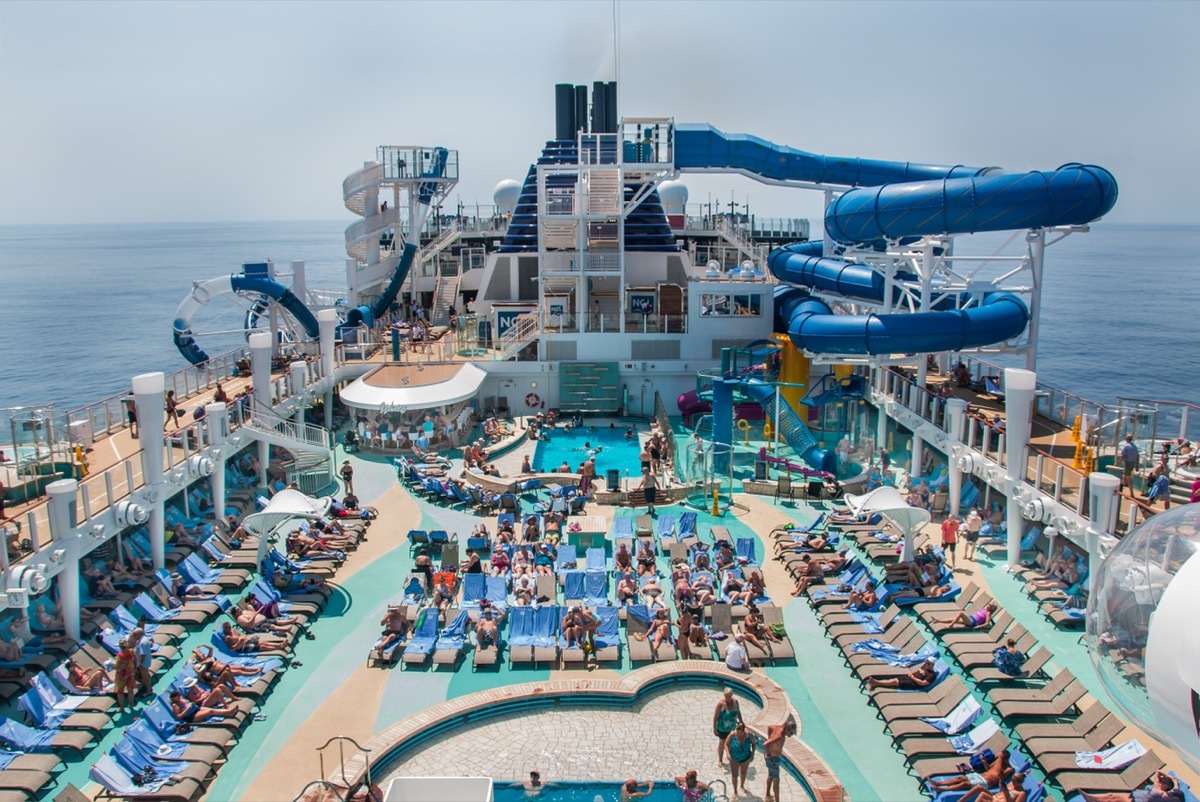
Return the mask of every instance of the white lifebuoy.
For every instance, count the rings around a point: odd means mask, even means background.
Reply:
[[[532,392],[525,397],[525,402],[527,406],[532,408],[540,406],[541,402],[540,396],[536,393]]]

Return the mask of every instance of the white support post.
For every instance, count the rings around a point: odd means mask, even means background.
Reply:
[[[949,433],[956,442],[963,442],[967,409],[968,405],[965,399],[951,398],[946,401],[946,417]],[[950,459],[948,488],[950,513],[955,516],[959,516],[961,512],[960,507],[962,493],[963,473],[956,464],[958,460]]]
[[[337,313],[331,309],[323,309],[316,313],[319,329],[319,342],[322,373],[327,386],[324,396],[324,418],[325,428],[332,433],[333,425],[333,394],[335,367],[335,339],[337,320]]]
[[[1100,553],[1100,542],[1102,537],[1112,536],[1111,523],[1114,518],[1115,508],[1120,479],[1108,473],[1094,472],[1088,476],[1089,504],[1090,522],[1085,533],[1089,559],[1089,576],[1097,576],[1102,561]]]
[[[1040,314],[1045,246],[1045,229],[1036,229],[1027,232],[1026,236],[1032,281],[1032,290],[1030,294],[1030,317],[1027,333],[1028,348],[1026,354],[1026,368],[1031,371],[1036,371],[1038,340],[1040,325]]]
[[[153,491],[154,501],[150,505],[149,532],[152,554],[152,564],[156,570],[165,567],[165,522],[163,485],[165,480],[163,463],[165,428],[165,378],[163,372],[153,372],[134,376],[132,382],[142,448],[142,464],[143,478],[146,488]]]
[[[76,538],[77,515],[76,504],[78,482],[73,479],[63,479],[51,483],[46,487],[51,534],[55,549],[65,549],[66,553],[58,582],[59,597],[67,636],[76,641],[80,640],[80,586],[77,554],[68,544]]]
[[[264,332],[256,332],[249,336],[248,341],[251,351],[251,361],[252,383],[255,401],[265,409],[273,409],[270,372],[271,368],[272,342],[271,334]],[[261,438],[258,442],[258,456],[259,470],[258,485],[262,487],[267,485],[267,470],[269,462],[269,444]]]
[[[226,495],[225,476],[227,456],[224,446],[228,430],[228,414],[227,405],[222,402],[213,402],[205,406],[209,440],[213,450],[214,471],[210,479],[212,491],[213,513],[218,521],[225,517]]]
[[[1004,377],[1005,393],[1005,405],[1007,418],[1005,427],[1007,467],[1007,562],[1010,568],[1020,563],[1023,520],[1020,503],[1015,496],[1015,490],[1022,485],[1025,471],[1025,452],[1030,437],[1034,394],[1036,387],[1036,373],[1024,369],[1006,368]]]
[[[920,435],[914,433],[912,438],[911,453],[911,463],[909,480],[911,484],[915,478],[921,476],[922,472],[923,448],[924,444],[923,439]]]
[[[302,360],[297,360],[290,363],[290,369],[293,391],[293,399],[299,402],[299,407],[295,414],[295,420],[298,425],[303,425],[305,421],[305,413],[307,393],[307,364]]]

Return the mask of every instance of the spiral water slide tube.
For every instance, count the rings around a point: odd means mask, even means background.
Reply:
[[[360,306],[349,310],[344,326],[370,325],[385,314],[397,298],[414,262],[419,249],[414,243],[406,242],[391,279],[382,294],[372,306]],[[420,231],[428,214],[430,205],[438,187],[437,181],[422,182],[418,187],[417,199],[420,209],[414,231]],[[432,148],[432,158],[427,169],[420,175],[431,178],[444,177],[447,169],[449,149],[442,147]]]
[[[264,277],[255,277],[235,274],[195,283],[191,292],[178,307],[173,326],[173,337],[175,345],[184,357],[193,364],[199,364],[208,360],[209,356],[196,342],[191,326],[191,320],[196,311],[215,297],[229,292],[250,294],[272,299],[289,312],[303,329],[306,335],[314,339],[318,337],[319,329],[315,316],[292,291],[277,281]],[[246,316],[246,328],[248,334],[266,306],[260,301]]]
[[[809,185],[814,188],[848,189],[827,208],[824,220],[825,233],[840,244],[866,246],[932,235],[949,235],[1090,223],[1110,211],[1117,199],[1117,182],[1105,168],[1069,163],[1052,172],[1007,173],[991,167],[946,166],[822,156],[779,145],[746,134],[725,134],[709,125],[682,125],[675,130],[675,163],[680,170],[738,172],[766,183]],[[768,267],[778,279],[798,286],[780,289],[776,296],[776,326],[790,335],[793,343],[815,353],[890,354],[956,350],[995,343],[1018,336],[1028,323],[1029,311],[1018,297],[1005,293],[988,294],[978,305],[965,308],[909,314],[833,315],[828,305],[808,293],[813,289],[859,301],[883,303],[884,278],[868,267],[822,255],[822,242],[809,242],[778,249],[769,256]],[[949,298],[950,306],[967,300]]]
[[[694,389],[679,395],[677,399],[677,404],[682,416],[687,420],[698,414],[709,414],[712,410],[712,400],[700,397]],[[756,421],[764,420],[764,413],[760,405],[756,403],[741,403],[734,406],[734,418]]]

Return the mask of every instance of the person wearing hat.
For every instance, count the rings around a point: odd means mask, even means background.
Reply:
[[[748,671],[750,667],[747,650],[744,644],[745,638],[740,632],[734,636],[734,642],[729,646],[726,657],[726,665],[730,670],[741,672]]]
[[[353,493],[353,468],[351,465],[349,460],[345,460],[341,468],[340,473],[344,483],[347,493]]]

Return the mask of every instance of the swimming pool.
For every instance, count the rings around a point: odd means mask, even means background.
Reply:
[[[498,780],[495,786],[495,802],[528,802],[531,798],[547,802],[619,802],[621,787],[619,783],[580,782],[569,782],[551,783],[539,794],[532,796],[527,795],[520,783],[506,783]],[[681,794],[672,781],[656,781],[652,793],[642,798],[648,802],[678,802]],[[638,788],[645,792],[644,785]]]
[[[640,476],[640,461],[641,443],[639,437],[626,438],[625,433],[631,424],[619,424],[611,429],[606,422],[595,426],[587,425],[568,432],[560,427],[548,432],[550,440],[541,440],[537,443],[532,460],[533,469],[538,472],[555,472],[565,460],[573,472],[590,456],[595,456],[598,477],[603,477],[608,469],[619,469],[623,475]],[[640,436],[648,430],[643,424],[637,431]]]

